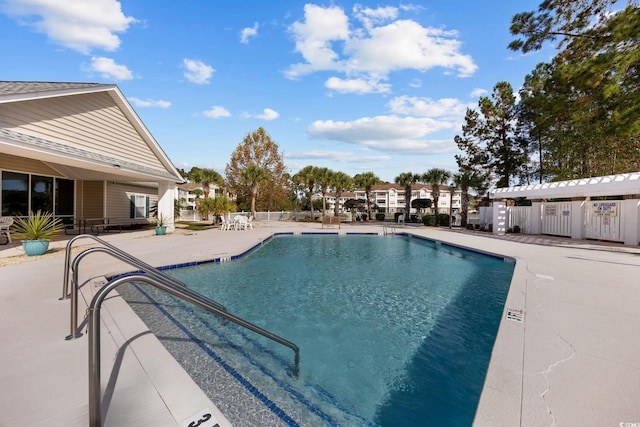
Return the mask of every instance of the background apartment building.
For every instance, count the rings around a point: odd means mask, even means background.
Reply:
[[[370,198],[372,205],[372,212],[378,213],[392,214],[398,212],[405,212],[406,200],[405,190],[403,186],[396,184],[382,184],[384,185],[373,186],[370,194]],[[438,209],[439,213],[449,213],[451,208],[454,214],[461,210],[461,191],[455,188],[452,193],[450,186],[440,186],[440,194],[438,202]],[[430,199],[432,202],[432,207],[422,214],[435,213],[435,208],[433,205],[433,198],[430,185],[426,184],[413,184],[412,189],[411,200],[422,199]],[[343,207],[345,202],[350,199],[356,199],[366,201],[366,193],[364,189],[357,189],[352,192],[343,192],[339,201],[340,205],[339,212],[346,212]],[[333,212],[336,201],[335,193],[329,193],[326,198],[327,210]],[[314,195],[313,199],[321,199],[322,195],[318,193]],[[411,208],[411,214],[418,214],[417,209]]]

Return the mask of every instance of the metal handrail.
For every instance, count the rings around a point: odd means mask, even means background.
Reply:
[[[136,274],[111,280],[95,294],[88,309],[89,361],[89,414],[91,427],[100,427],[102,423],[102,412],[100,367],[100,314],[101,304],[109,292],[122,284],[130,282],[145,282],[174,296],[262,335],[290,348],[294,351],[294,373],[297,378],[299,371],[299,348],[293,343],[227,312],[202,302],[201,295],[186,287],[177,287],[170,283],[166,283],[156,278],[141,274]]]
[[[135,257],[115,246],[96,236],[88,234],[82,234],[74,237],[67,242],[65,254],[65,266],[63,282],[63,294],[60,300],[67,299],[69,298],[68,286],[69,280],[69,271],[71,263],[71,249],[75,241],[81,238],[90,238],[124,257],[128,263],[152,276],[161,277],[170,280],[179,285],[183,285],[184,284],[171,276],[164,273],[152,266]],[[222,304],[215,302],[215,304],[218,304],[220,309],[226,310]]]
[[[105,246],[112,251],[102,251],[113,255],[118,254],[117,258],[139,269],[147,274],[160,280],[168,281],[178,286],[185,286],[184,284],[173,277],[166,274],[111,244],[93,235],[79,235],[69,240],[66,246],[63,283],[63,294],[60,300],[67,299],[69,294],[69,270],[73,270],[73,288],[71,293],[71,307],[70,334],[65,338],[69,340],[81,337],[82,333],[78,332],[78,265],[80,260],[91,252],[97,252],[90,249],[84,251],[73,260],[73,266],[71,266],[71,249],[74,242],[80,238],[90,238]],[[220,310],[226,311],[226,308],[221,304],[208,298],[201,296],[207,303],[215,306]]]

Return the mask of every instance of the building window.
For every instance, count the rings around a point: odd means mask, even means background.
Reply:
[[[74,192],[75,182],[72,180],[13,172],[3,171],[1,184],[2,192],[2,216],[27,216],[30,210],[34,212],[39,210],[52,213],[56,216],[73,216],[74,210]]]
[[[130,217],[136,219],[144,219],[149,217],[149,197],[144,195],[131,195],[131,206]]]
[[[55,178],[55,212],[57,216],[74,216],[74,188],[75,184],[74,180]]]
[[[33,175],[31,177],[31,208],[30,210],[35,212],[39,210],[43,212],[53,212],[53,177],[49,177]]]
[[[29,186],[29,178],[28,174],[25,174],[2,171],[2,216],[23,216],[28,214]]]

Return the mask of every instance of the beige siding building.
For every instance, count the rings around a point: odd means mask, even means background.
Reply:
[[[374,213],[379,213],[392,214],[398,212],[405,212],[406,203],[405,190],[403,186],[396,184],[384,184],[373,186],[370,195],[371,206],[377,206],[377,209],[373,209]],[[460,211],[461,207],[461,192],[458,188],[452,191],[449,186],[440,186],[440,192],[438,204],[438,212],[448,214],[451,210],[455,213]],[[411,200],[422,199],[430,199],[433,203],[433,196],[431,190],[431,186],[426,184],[414,184],[412,187],[412,195]],[[345,212],[344,203],[350,199],[357,199],[366,201],[366,193],[364,189],[357,189],[352,192],[342,192],[339,202],[339,212]],[[335,193],[328,193],[326,196],[327,210],[333,212],[336,202]],[[320,192],[313,195],[313,200],[319,200],[323,198]],[[428,213],[435,213],[435,208],[431,207]],[[412,214],[418,214],[416,208],[411,209]]]
[[[173,206],[177,186],[183,179],[155,139],[151,135],[117,86],[108,84],[29,82],[0,82],[0,202],[3,216],[21,216],[37,210],[49,211],[69,224],[90,220],[134,225],[154,222],[149,210],[155,207],[167,220],[170,231],[173,227]]]
[[[398,212],[404,212],[406,205],[406,196],[404,187],[397,184],[384,184],[371,187],[370,200],[373,205],[378,205],[378,212],[391,214]],[[439,213],[449,213],[450,209],[457,213],[461,208],[461,192],[458,188],[452,192],[449,186],[440,186],[440,192],[438,204]],[[413,184],[412,189],[411,200],[422,199],[430,199],[433,203],[433,196],[431,190],[431,186],[426,184]],[[356,199],[366,200],[366,193],[364,189],[358,189],[354,191]],[[413,207],[411,210],[412,214],[418,213]],[[434,207],[429,210],[434,214]]]

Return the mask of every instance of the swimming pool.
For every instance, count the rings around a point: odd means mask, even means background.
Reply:
[[[438,424],[470,426],[475,412],[514,266],[498,257],[493,257],[415,237],[302,235],[274,237],[261,249],[232,262],[171,270],[171,274],[199,292],[225,304],[230,311],[296,343],[301,349],[300,378],[292,378],[292,352],[145,287],[122,290],[122,294],[235,425],[257,425],[275,420],[283,425],[350,425],[412,426]]]

